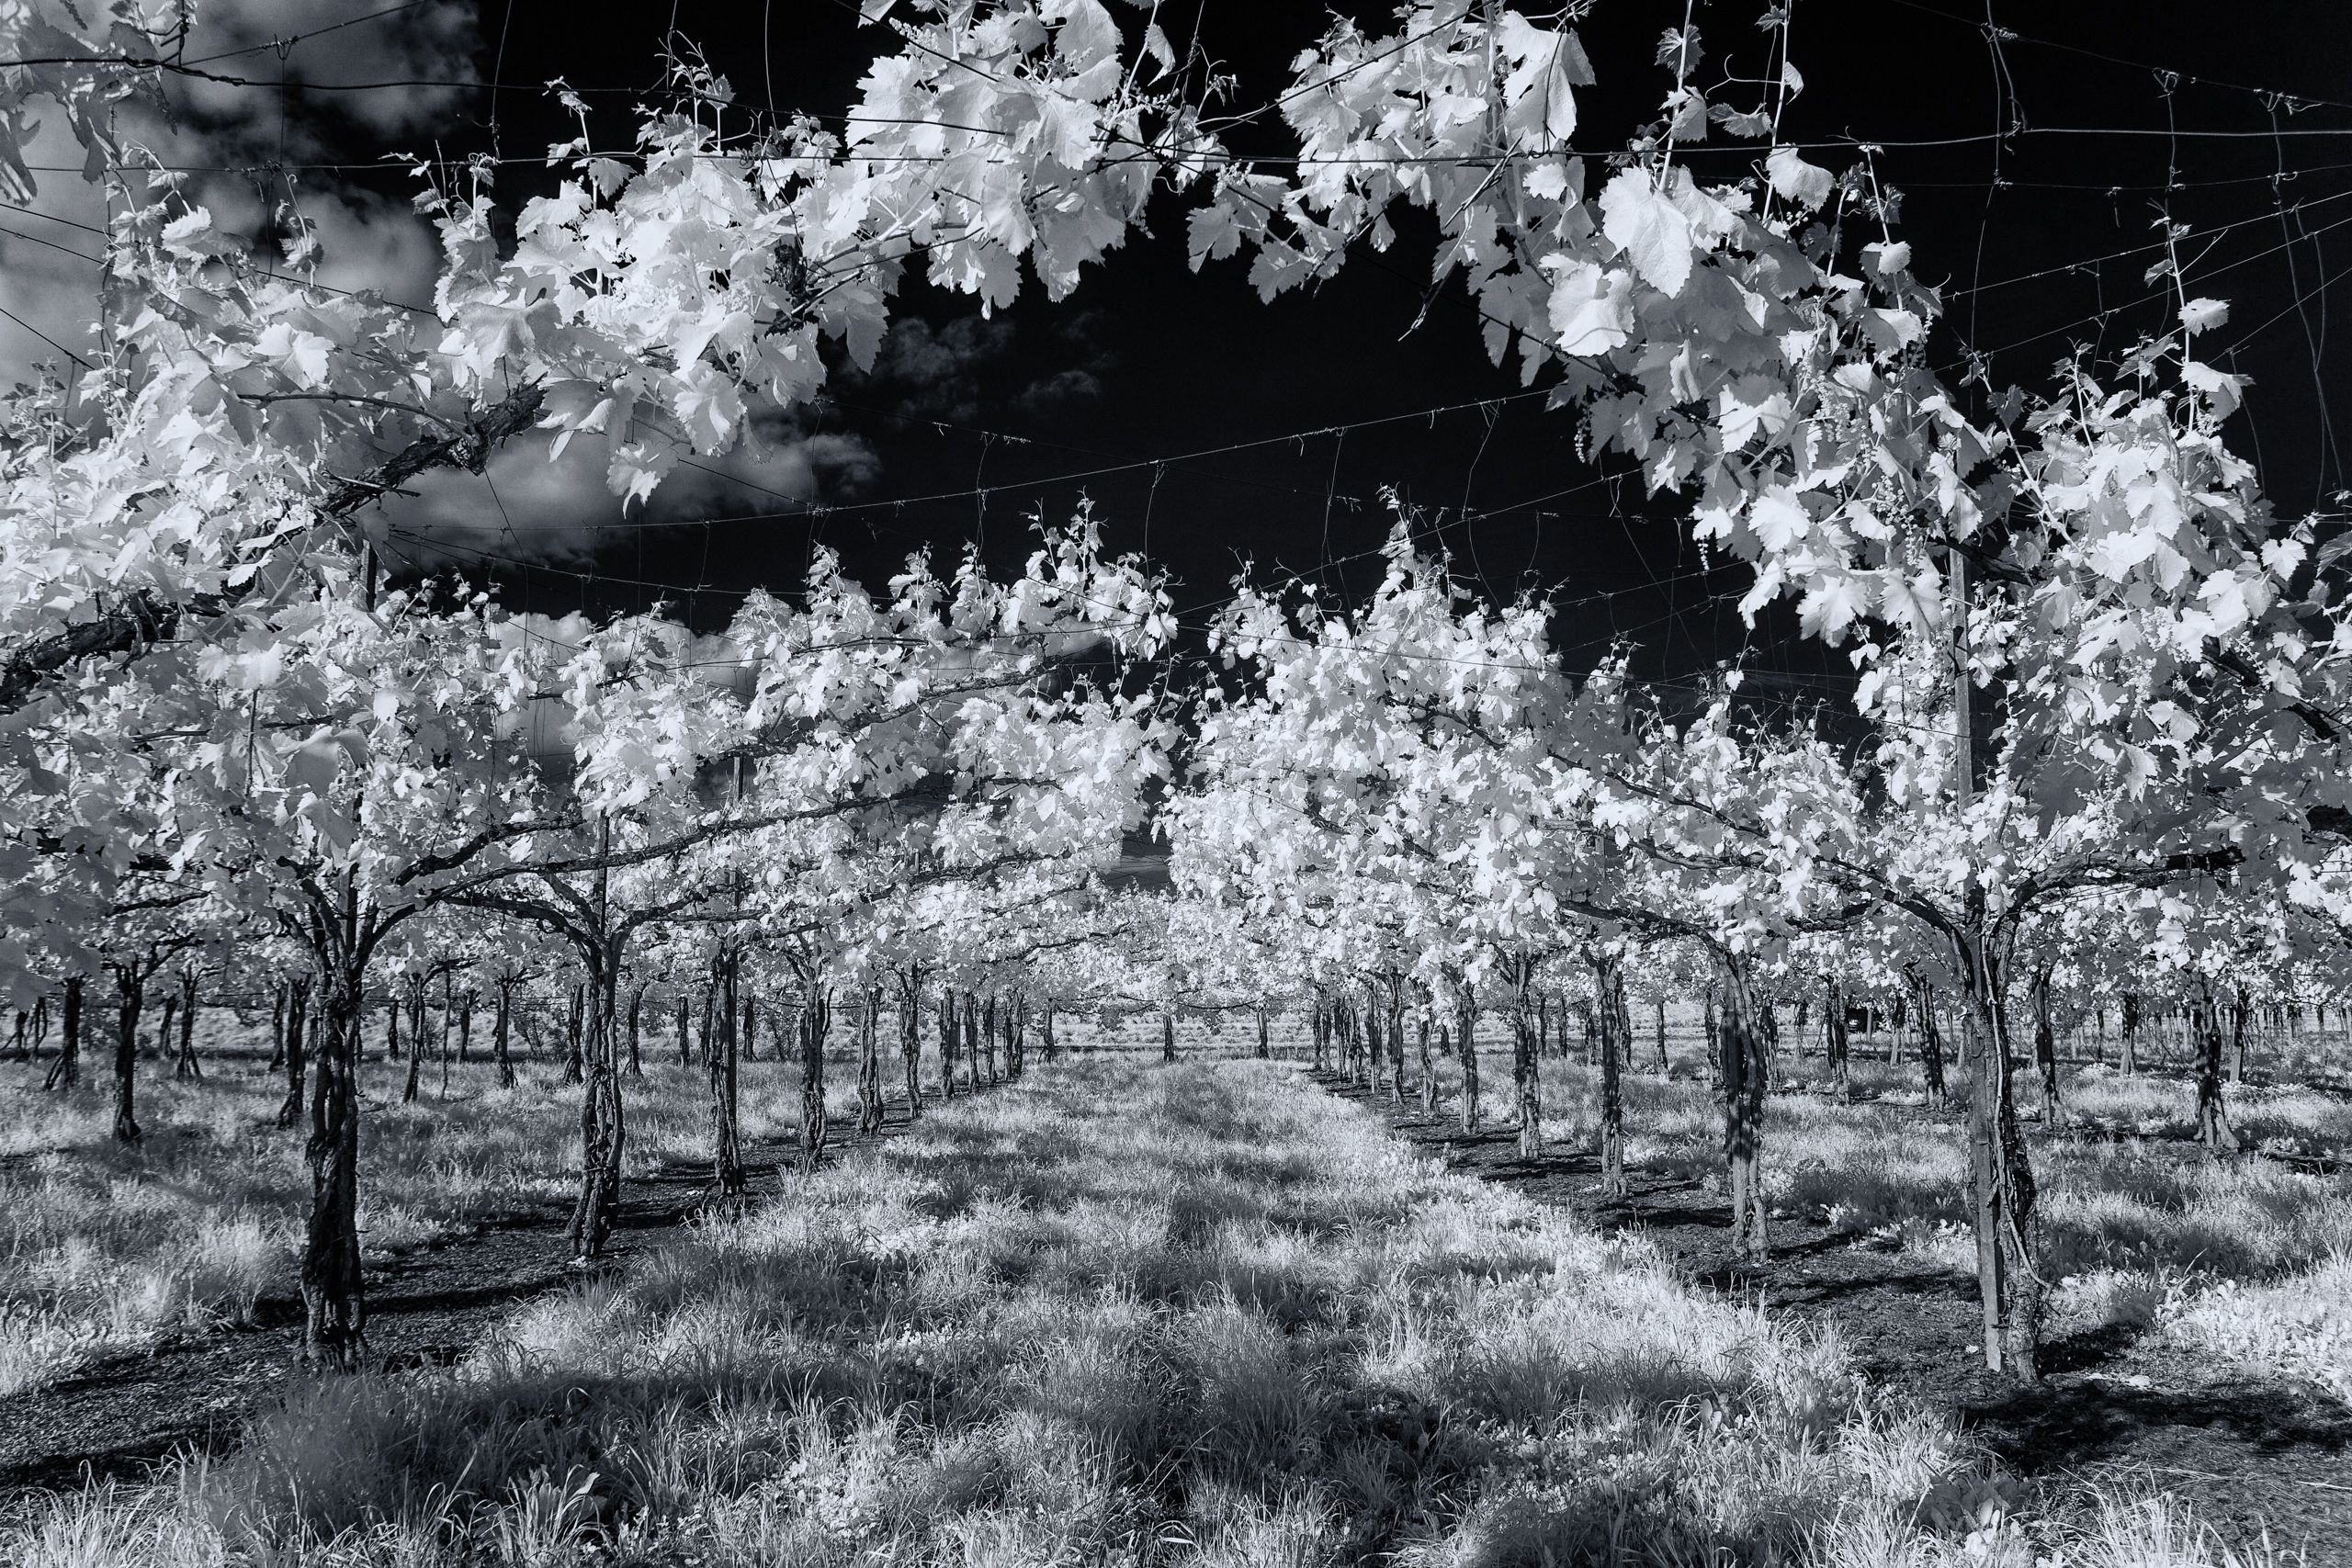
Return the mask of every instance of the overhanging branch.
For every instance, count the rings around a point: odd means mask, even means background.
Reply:
[[[152,589],[138,589],[95,618],[33,639],[10,652],[0,665],[0,713],[12,713],[29,702],[44,680],[93,657],[132,653],[176,637],[184,618],[218,616],[250,594],[262,579],[258,571],[241,583],[212,593],[169,601]],[[538,383],[519,388],[460,426],[418,437],[364,475],[334,482],[314,507],[320,520],[342,518],[420,474],[447,467],[480,472],[496,447],[536,424],[544,397]]]

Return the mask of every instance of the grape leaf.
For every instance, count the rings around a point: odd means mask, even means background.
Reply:
[[[1817,208],[1830,197],[1834,183],[1830,171],[1804,161],[1792,147],[1775,147],[1766,159],[1767,175],[1774,193],[1810,210]]]
[[[1679,296],[1688,281],[1692,265],[1690,223],[1669,200],[1656,189],[1646,170],[1627,169],[1618,173],[1600,196],[1604,234],[1623,252],[1641,278],[1668,297]]]
[[[1559,352],[1577,356],[1596,355],[1621,347],[1629,340],[1634,322],[1630,302],[1631,276],[1623,268],[1603,269],[1594,263],[1546,257],[1547,268],[1555,274],[1547,317]]]
[[[2181,310],[2180,318],[2186,332],[2191,334],[2226,323],[2230,308],[2226,301],[2205,298],[2200,298],[2188,302]]]

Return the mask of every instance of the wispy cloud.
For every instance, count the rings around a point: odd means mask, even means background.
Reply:
[[[118,134],[150,150],[167,166],[189,169],[187,196],[211,209],[219,225],[268,248],[279,240],[278,210],[288,204],[314,228],[321,282],[415,304],[429,301],[438,253],[430,230],[409,211],[328,171],[294,165],[370,162],[413,133],[446,122],[469,96],[479,43],[473,6],[445,0],[221,0],[198,7],[181,58],[211,73],[265,83],[247,86],[167,75],[168,118],[138,103],[122,109]],[[0,319],[0,383],[28,379],[35,363],[89,353],[98,315],[99,261],[108,213],[104,192],[81,179],[82,151],[53,110],[28,146],[39,189],[27,206],[0,208],[0,306],[25,324]],[[339,92],[302,92],[299,84],[346,85],[376,82],[459,84]],[[58,0],[32,0],[40,10],[59,11]]]
[[[381,512],[394,554],[427,566],[490,561],[582,565],[628,546],[636,530],[719,517],[796,511],[820,501],[844,499],[868,488],[879,473],[878,460],[860,438],[835,433],[803,433],[780,415],[755,420],[752,438],[722,457],[683,464],[667,477],[645,505],[626,515],[606,482],[610,444],[601,435],[576,436],[559,458],[549,459],[550,437],[537,434],[511,444],[493,457],[482,476],[445,469],[420,478],[410,495],[387,498]]]

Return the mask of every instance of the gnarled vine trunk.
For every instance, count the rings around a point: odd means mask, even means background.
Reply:
[[[1842,1089],[1850,1082],[1849,1063],[1850,1040],[1844,993],[1834,978],[1826,982],[1824,1002],[1825,1052],[1832,1079]]]
[[[563,1082],[569,1086],[583,1082],[584,1067],[583,1018],[585,1008],[586,983],[576,983],[571,989],[567,1021],[565,1066]]]
[[[2069,1120],[2062,1094],[2051,999],[2052,969],[2046,963],[2034,973],[2030,998],[2034,1012],[2034,1055],[2041,1083],[2044,1124],[2051,1131],[2064,1130]]]
[[[978,999],[976,993],[967,989],[964,994],[962,1049],[969,1089],[975,1093],[980,1085]]]
[[[714,1194],[722,1203],[739,1199],[745,1190],[737,1102],[739,1062],[736,1031],[739,956],[729,948],[722,953],[714,964],[712,1013],[717,1022],[719,1036],[715,1043],[707,1033],[704,1041],[714,1143]]]
[[[830,1003],[821,987],[812,984],[800,1012],[798,1021],[801,1065],[801,1110],[797,1169],[803,1175],[814,1174],[828,1143],[829,1128],[824,1076],[824,1046],[830,1025]]]
[[[448,1096],[451,1056],[451,1043],[457,1010],[454,987],[455,969],[451,967],[443,971],[443,994],[435,1037],[439,1076],[438,1095],[445,1102]]]
[[[1532,991],[1535,960],[1521,954],[1506,966],[1513,987],[1511,1015],[1513,1082],[1519,1152],[1523,1158],[1538,1158],[1543,1151],[1538,1048],[1535,1011]]]
[[[115,1055],[116,1102],[112,1134],[117,1143],[138,1144],[143,1135],[135,1117],[135,1077],[139,1023],[143,1003],[144,979],[136,958],[116,968],[118,993],[118,1033]]]
[[[201,1081],[203,1073],[193,1044],[193,1034],[198,998],[198,975],[194,966],[182,971],[179,1004],[177,1051],[175,1071],[175,1077]]]
[[[599,1258],[617,1221],[626,1137],[625,1108],[620,1088],[616,1040],[618,943],[608,941],[592,967],[585,988],[583,1037],[581,1041],[582,1091],[581,1127],[582,1159],[581,1182],[567,1233],[576,1259]]]
[[[641,1059],[641,1020],[643,1002],[650,983],[639,980],[633,988],[628,1014],[628,1048],[627,1072],[631,1078],[642,1078],[643,1073]]]
[[[307,977],[296,977],[290,988],[285,1034],[285,1066],[288,1087],[276,1121],[282,1130],[297,1126],[304,1111],[307,1041],[311,1029],[308,1017],[310,981]]]
[[[2232,1025],[2232,1050],[2228,1077],[2231,1083],[2243,1084],[2245,1080],[2248,1063],[2247,1026],[2249,1012],[2248,988],[2241,984],[2236,989],[2231,1010]]]
[[[938,1015],[938,1043],[943,1100],[952,1100],[956,1094],[956,1067],[957,1024],[955,994],[951,988],[943,991]]]
[[[357,1080],[364,995],[364,974],[347,964],[322,973],[313,1037],[315,1046],[307,1156],[313,1184],[313,1200],[307,1225],[300,1283],[305,1304],[304,1359],[310,1365],[356,1371],[365,1352],[366,1310],[356,1217],[360,1100]],[[300,1039],[289,1049],[289,1070],[299,1070]]]
[[[1702,1020],[1702,1035],[1709,1067],[1711,1087],[1720,1091],[1724,1088],[1724,1071],[1722,1052],[1721,1027],[1717,1006],[1716,987],[1712,985],[1706,988]]]
[[[61,1015],[60,1052],[44,1077],[44,1089],[62,1090],[74,1089],[80,1081],[79,1061],[85,977],[77,975],[66,979]]]
[[[586,967],[586,997],[575,991],[575,1010],[586,1006],[586,1038],[578,1043],[582,1071],[581,1125],[582,1157],[581,1184],[569,1231],[576,1260],[598,1258],[619,1218],[626,1138],[626,1109],[621,1086],[618,992],[630,927],[625,923],[616,929],[611,918],[609,889],[610,818],[599,818],[597,847],[598,864],[586,910],[587,919],[573,939]],[[639,1008],[644,987],[637,987],[628,1011],[632,1066],[636,1057]],[[445,1032],[447,995],[445,987]]]
[[[1479,1131],[1482,1113],[1479,1074],[1475,1038],[1476,1001],[1465,987],[1458,1005],[1455,1045],[1462,1079],[1461,1126],[1464,1134],[1474,1134]]]
[[[516,1077],[510,1048],[514,988],[517,982],[503,977],[499,980],[493,1026],[493,1050],[500,1088],[509,1089],[515,1088]]]
[[[2228,1121],[2222,1080],[2223,1038],[2221,1026],[2220,1008],[2209,982],[2200,982],[2200,998],[2193,1015],[2198,1033],[2196,1122],[2199,1140],[2214,1155],[2237,1152],[2237,1144]]]
[[[1965,992],[1963,1053],[1972,1075],[1968,1129],[1984,1353],[1986,1369],[2025,1382],[2038,1382],[2042,1294],[2030,1241],[2037,1192],[2017,1110],[2000,974],[1987,941],[1973,931],[1958,945]]]
[[[1916,1010],[1925,1090],[1930,1108],[1940,1109],[1946,1104],[1947,1089],[1942,1043],[1937,1020],[1933,988],[1923,979],[1917,983]]]
[[[1731,1243],[1736,1257],[1761,1262],[1770,1252],[1760,1173],[1766,1080],[1762,1066],[1764,1044],[1757,1021],[1757,1004],[1746,960],[1736,953],[1719,953],[1724,972],[1717,1051],[1722,1074],[1724,1111],[1724,1145],[1731,1212]]]
[[[422,974],[413,974],[407,977],[409,1018],[410,1021],[408,1063],[402,1096],[403,1103],[413,1103],[418,1098],[421,1069],[424,1054],[425,976]],[[576,1036],[578,1002],[575,991],[574,1032]]]
[[[922,1098],[920,1078],[920,1062],[921,1031],[919,971],[910,971],[902,989],[899,1000],[900,1047],[908,1101],[908,1117],[910,1122],[920,1116]]]
[[[1393,973],[1388,976],[1385,1024],[1393,1105],[1401,1110],[1406,1102],[1404,1080],[1405,1064],[1402,976]]]
[[[882,1074],[879,1049],[880,1018],[884,995],[878,987],[867,988],[860,1020],[858,1099],[859,1111],[858,1130],[862,1135],[871,1135],[880,1131],[884,1123]]]
[[[1623,1068],[1632,1050],[1632,1027],[1625,999],[1622,965],[1605,948],[1597,953],[1594,964],[1597,1051],[1600,1058],[1601,1188],[1604,1195],[1613,1199],[1625,1196]]]

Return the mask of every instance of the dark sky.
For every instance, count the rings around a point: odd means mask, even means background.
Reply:
[[[1408,230],[1387,256],[1363,253],[1335,283],[1261,306],[1236,262],[1186,270],[1180,204],[1164,199],[1156,224],[1058,307],[1033,292],[994,321],[914,282],[887,359],[905,374],[841,385],[822,427],[861,437],[879,461],[832,477],[831,499],[860,507],[820,519],[727,518],[779,507],[759,492],[717,498],[708,525],[613,530],[595,578],[534,570],[527,596],[548,610],[628,606],[657,592],[638,582],[795,587],[812,536],[876,575],[923,540],[950,555],[980,529],[992,562],[1018,558],[1033,506],[1057,514],[1091,493],[1116,546],[1148,547],[1180,578],[1179,604],[1206,607],[1244,560],[1312,573],[1321,560],[1359,591],[1375,579],[1385,485],[1420,506],[1463,568],[1504,595],[1533,584],[1557,592],[1570,659],[1589,661],[1621,630],[1642,639],[1644,672],[1682,675],[1739,652],[1751,638],[1728,604],[1746,584],[1739,568],[1706,572],[1671,522],[1680,509],[1578,462],[1570,419],[1521,398],[1515,375],[1490,366],[1458,282],[1422,310],[1429,233]],[[2199,349],[2256,378],[2232,439],[2259,460],[2281,509],[2299,513],[2346,484],[2321,413],[2346,403],[2352,294],[2318,286],[2352,277],[2352,20],[2337,3],[1995,3],[1999,50],[1961,0],[1796,0],[1792,54],[1807,83],[1786,124],[1797,141],[1878,141],[1881,178],[1905,194],[1901,224],[1920,277],[1961,290],[1933,344],[1939,364],[1957,365],[1964,342],[1990,354],[1994,382],[2040,388],[2072,338],[2116,348],[2169,319],[2168,289],[2145,283],[2161,203],[2188,226],[2189,292],[2231,299],[2233,315]],[[894,40],[840,0],[777,0],[769,6],[679,0],[674,21],[749,101],[839,115],[867,60]],[[484,0],[482,71],[507,81],[650,85],[668,6],[582,8],[535,0]],[[1605,152],[1670,85],[1651,52],[1682,0],[1600,0],[1579,28],[1602,85],[1582,96],[1579,141]],[[1322,28],[1326,7],[1286,0],[1205,0],[1199,31],[1208,52],[1239,75],[1242,106],[1275,96],[1292,53]],[[1795,694],[1820,693],[1844,656],[1796,643],[1780,616],[1755,633],[1753,660]],[[1760,72],[1755,6],[1716,2],[1695,12],[1711,56],[1701,76]],[[571,133],[545,104],[509,89],[499,96],[500,141],[510,156]],[[1760,153],[1719,136],[1696,166],[1731,170]],[[691,605],[697,622],[723,617],[731,596],[705,592]],[[1453,411],[1328,434],[1329,428],[1442,407]],[[1163,6],[1181,52],[1192,5]],[[618,108],[597,129],[606,145],[628,130]],[[1854,152],[1825,146],[1812,159],[1841,169]],[[1389,32],[1381,6],[1340,7]]]

